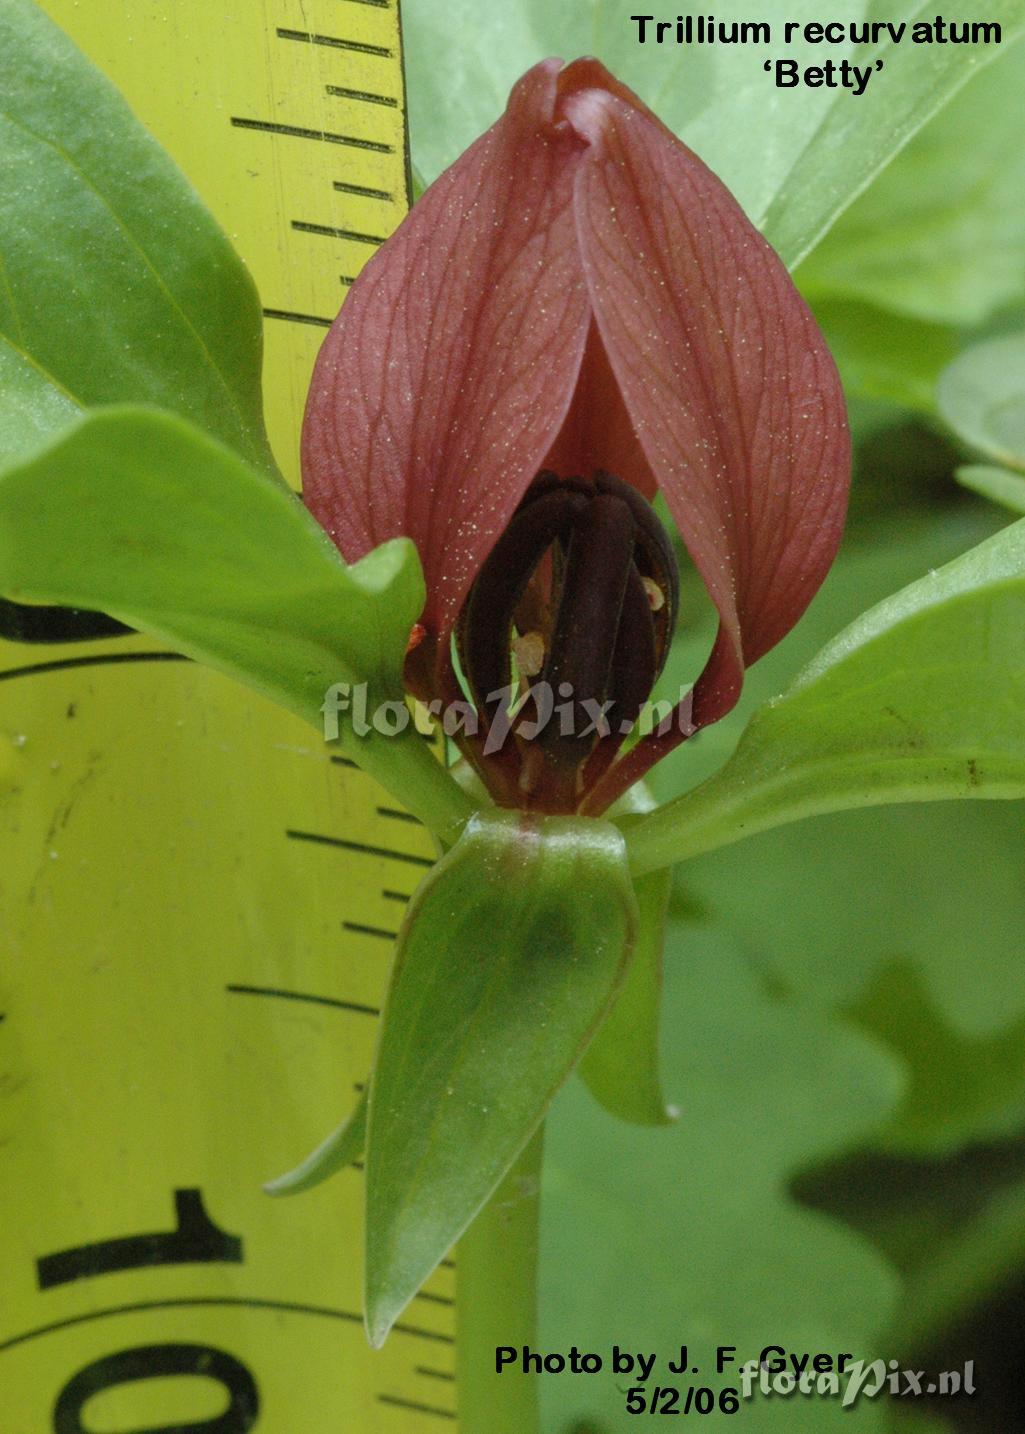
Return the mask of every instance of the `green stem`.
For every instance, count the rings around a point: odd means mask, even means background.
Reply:
[[[446,767],[427,750],[423,741],[411,731],[395,739],[367,739],[365,747],[353,741],[345,749],[362,768],[391,792],[446,847],[453,845],[465,823],[477,808],[477,804],[455,782]]]
[[[538,1434],[538,1381],[511,1365],[500,1375],[495,1372],[496,1347],[536,1345],[539,1206],[543,1130],[541,1126],[459,1244],[457,1252],[457,1382],[460,1434]]]

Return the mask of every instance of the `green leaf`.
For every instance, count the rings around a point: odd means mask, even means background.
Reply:
[[[875,1244],[899,1269],[906,1285],[885,1338],[885,1345],[904,1360],[927,1361],[934,1368],[959,1368],[966,1356],[974,1359],[976,1386],[986,1394],[987,1429],[1016,1426],[1019,1391],[1012,1383],[1000,1390],[1006,1363],[1006,1321],[1000,1317],[999,1304],[1011,1302],[1025,1270],[1025,1147],[1020,1136],[1001,1145],[992,1144],[943,1160],[912,1161],[881,1157],[839,1161],[805,1173],[798,1182],[800,1197],[815,1209],[843,1218]]]
[[[924,1413],[916,1409],[901,1406],[894,1413],[893,1434],[956,1434],[955,1427],[946,1420],[933,1413]]]
[[[930,1339],[956,1331],[967,1314],[975,1314],[990,1300],[1009,1292],[1025,1272],[1025,1180],[1021,1176],[1019,1147],[1017,1181],[996,1179],[980,1200],[980,1170],[962,1167],[961,1209],[971,1201],[971,1216],[947,1232],[916,1268],[907,1290],[899,1330],[907,1349],[922,1350]],[[1003,1354],[997,1335],[998,1358]]]
[[[665,1056],[668,1081],[686,1093],[679,1122],[670,1129],[648,1130],[611,1123],[573,1083],[559,1098],[546,1124],[546,1158],[542,1196],[541,1349],[609,1351],[614,1342],[631,1350],[659,1351],[661,1363],[648,1384],[686,1382],[718,1388],[738,1381],[715,1373],[716,1345],[736,1345],[737,1367],[774,1342],[795,1350],[848,1350],[870,1358],[897,1295],[894,1273],[873,1246],[840,1223],[802,1209],[787,1190],[795,1170],[858,1145],[887,1119],[901,1085],[894,1060],[842,1024],[772,997],[746,950],[691,922],[671,921],[667,943]],[[878,1434],[887,1427],[879,1400],[844,1411],[837,1400],[794,1397],[742,1404],[739,1423],[758,1434],[819,1434],[851,1428]],[[616,1432],[642,1423],[623,1415],[623,1377],[541,1379],[543,1428],[559,1429],[586,1416]],[[669,1377],[664,1364],[685,1344],[699,1375],[683,1381]]]
[[[401,696],[401,670],[408,634],[423,605],[423,584],[415,549],[406,539],[385,544],[350,568],[292,492],[180,418],[154,410],[112,407],[83,418],[34,458],[0,477],[0,595],[17,600],[101,610],[248,684],[323,730],[322,705],[332,685],[367,683],[367,709]],[[471,804],[428,753],[409,723],[401,736],[389,737],[372,727],[366,737],[355,736],[342,713],[338,729],[350,753],[436,831],[455,828]]]
[[[518,0],[490,12],[469,0],[422,0],[405,15],[413,154],[425,176],[432,181],[504,108],[511,86],[528,67],[552,54],[569,61],[580,55],[595,55],[632,89],[724,179],[753,218],[762,215],[816,127],[837,101],[837,91],[802,89],[798,107],[786,90],[777,90],[762,68],[765,56],[784,52],[783,45],[679,46],[675,43],[638,42],[638,27],[618,0],[580,0],[571,6],[547,4],[545,0]],[[821,18],[811,0],[784,5],[781,0],[740,0],[730,8],[728,20],[771,22],[776,33],[787,18],[805,23]],[[473,57],[458,87],[443,82],[453,34],[459,34],[461,48]],[[804,63],[814,63],[825,48],[795,41],[784,49]],[[845,5],[846,17],[858,18],[865,12],[864,0],[854,0]],[[758,146],[738,145],[736,134],[758,132]],[[835,59],[848,47],[829,47]]]
[[[952,1024],[928,987],[918,962],[898,958],[878,968],[870,985],[850,1010],[860,1028],[881,1042],[904,1062],[908,1079],[901,1105],[875,1142],[876,1148],[891,1152],[933,1156],[949,1154],[971,1144],[1007,1139],[1025,1127],[1025,1015],[994,1029],[962,1029]],[[973,964],[973,978],[978,979],[978,965],[997,965],[1001,948],[982,934]],[[1013,943],[1020,933],[1020,916],[1007,898],[995,908],[1013,930],[1008,933]],[[1021,841],[1010,853],[1010,881],[1021,880]],[[1009,982],[1005,990],[1005,1015],[1021,1004],[1020,992]],[[894,949],[902,943],[903,932],[895,931]],[[999,893],[993,892],[991,902],[999,903]],[[975,902],[984,893],[972,893]]]
[[[638,875],[763,830],[815,814],[886,803],[976,797],[1025,797],[1025,520],[1014,525],[864,614],[819,654],[784,695],[756,714],[729,763],[700,787],[648,816],[629,820],[628,843],[632,869]]]
[[[923,1151],[1002,1137],[1025,1107],[1022,1032],[1025,998],[1020,935],[1025,920],[1025,824],[1015,803],[975,802],[853,811],[793,824],[697,858],[678,873],[667,942],[663,1058],[667,1088],[683,1097],[681,1121],[670,1130],[647,1132],[611,1125],[570,1089],[548,1119],[542,1341],[544,1348],[607,1346],[628,1324],[639,1348],[669,1348],[687,1308],[686,1334],[700,1354],[696,1325],[762,1344],[764,1329],[798,1322],[809,1345],[896,1356],[901,1323],[884,1319],[894,1273],[839,1221],[843,1208],[813,1217],[788,1198],[787,1185],[814,1156],[812,1142],[832,1142],[836,1152],[872,1147]],[[662,795],[721,767],[752,710],[774,693],[867,603],[884,597],[993,532],[998,516],[964,499],[944,506],[931,489],[921,512],[908,507],[855,524],[821,594],[795,632],[748,674],[742,710],[686,744],[652,774]],[[878,1400],[841,1415],[828,1400],[753,1402],[743,1416],[759,1434],[846,1427],[891,1428]],[[615,1429],[625,1426],[616,1396],[580,1379],[541,1381],[548,1424],[592,1408]],[[689,681],[708,649],[715,625],[692,634],[694,596],[684,587],[684,636],[670,660],[669,687]],[[888,963],[901,953],[917,972],[921,1010],[888,994]],[[884,1204],[896,1160],[879,1171],[854,1158],[841,1166],[847,1186],[873,1186]],[[927,1208],[910,1200],[900,1207],[904,1233],[924,1252],[935,1247]],[[599,1245],[610,1252],[591,1279],[566,1288],[564,1270]],[[846,1311],[835,1302],[841,1290],[851,1298]]]
[[[978,325],[998,308],[1020,302],[1025,295],[1025,148],[1021,143],[1021,98],[1025,77],[1025,44],[1003,45],[1003,54],[930,121],[839,220],[796,274],[800,285],[817,309],[822,295],[847,296],[927,325]],[[927,67],[928,50],[918,49],[910,58]],[[884,70],[877,83],[887,87],[894,82]]]
[[[1018,514],[1025,515],[1025,477],[1010,472],[1005,469],[979,465],[968,465],[956,470],[955,477],[963,486],[989,499]]]
[[[659,1048],[665,922],[672,882],[671,872],[655,872],[636,883],[639,922],[635,954],[621,990],[611,1010],[581,1061],[580,1074],[594,1098],[610,1113],[626,1121],[643,1125],[667,1125],[679,1115],[675,1106],[668,1106],[662,1088]]]
[[[275,471],[263,429],[260,385],[262,322],[255,286],[225,237],[172,162],[142,128],[116,91],[31,0],[2,0],[0,14],[0,306],[0,461],[17,460],[74,422],[81,408],[125,402],[150,404],[178,411],[270,473]]]
[[[286,1196],[304,1192],[317,1186],[361,1158],[364,1152],[368,1098],[365,1088],[354,1110],[321,1144],[294,1169],[266,1183],[263,1188],[266,1193],[273,1196]]]
[[[876,87],[874,100],[865,96],[860,104],[841,90],[777,189],[764,215],[763,232],[791,268],[805,258],[838,218],[918,131],[976,73],[1002,55],[1002,45],[916,45],[906,36],[902,42],[856,47],[855,63],[863,67],[881,61],[884,68],[869,82]],[[1025,31],[1025,14],[1018,0],[998,0],[988,7],[985,19],[1002,26],[1003,48]],[[937,14],[934,0],[924,0],[892,16],[909,24],[934,21]]]
[[[815,301],[814,310],[839,369],[847,396],[883,399],[929,414],[934,411],[936,386],[943,367],[953,359],[960,344],[955,328],[905,317],[853,299],[828,297]]]
[[[1025,469],[1025,332],[991,340],[970,348],[946,369],[939,383],[937,401],[940,413],[962,440],[998,462],[1012,468]]]
[[[942,1220],[959,1224],[972,1207],[962,1197],[985,1180],[986,1149],[1021,1127],[1025,1112],[1025,972],[1021,958],[1021,932],[1025,927],[1025,824],[1014,802],[952,802],[844,812],[782,827],[697,858],[678,874],[695,911],[692,937],[668,942],[663,1057],[670,1089],[686,1069],[685,1096],[701,1099],[688,1063],[696,1059],[689,986],[684,1000],[678,988],[699,948],[706,955],[694,984],[742,964],[775,1000],[768,1009],[826,1023],[839,1012],[906,1074],[893,1114],[850,1138],[850,1151],[868,1143],[892,1157],[872,1164],[857,1154],[838,1167],[837,1190],[873,1192],[882,1215],[856,1227],[893,1259],[890,1242],[877,1237],[880,1219],[888,1217],[921,1260],[947,1258]],[[907,508],[855,525],[822,592],[797,630],[749,674],[743,701],[748,710],[786,685],[789,675],[862,608],[979,540],[1000,515],[968,500],[942,504],[932,491],[922,512]],[[633,1266],[630,1250],[592,1298],[608,1332],[645,1300],[678,1308],[676,1292],[651,1283],[651,1266]],[[742,713],[701,734],[653,774],[663,794],[720,766],[746,719]],[[803,1264],[806,1252],[797,1240],[772,1263],[782,1288],[801,1288],[803,1301],[820,1322],[837,1275],[831,1259]],[[730,1265],[712,1319],[729,1323],[737,1306],[757,1325],[771,1321],[770,1293],[742,1266]],[[921,1183],[910,1179],[922,1161],[892,1158],[895,1152],[956,1152],[963,1183],[941,1191],[935,1225]],[[736,1110],[771,1108],[780,1124],[792,1121],[791,1104],[776,1085],[775,1050],[765,1034],[765,1088],[734,1096]],[[928,1312],[925,1283],[919,1300],[915,1277],[905,1310],[868,1344],[867,1353],[902,1354],[900,1336]],[[667,1231],[690,1230],[669,1163],[644,1177],[667,1191],[649,1219]],[[567,1195],[565,1227],[592,1222],[591,1171],[574,1169],[574,1190]],[[755,1430],[789,1430],[784,1406],[750,1408]],[[809,1071],[803,1097],[830,1110],[826,1067]],[[709,1219],[697,1236],[728,1252],[732,1211],[723,1211],[721,1231]],[[707,652],[710,630],[669,676],[679,686]],[[712,1110],[721,1141],[745,1138],[749,1122],[730,1123],[730,1111]],[[948,1365],[930,1360],[929,1368],[954,1368],[967,1351],[983,1356],[973,1333],[961,1336]],[[759,1229],[775,1231],[782,1216],[764,1203],[751,1209]],[[579,1253],[574,1243],[559,1244],[545,1253],[564,1267]],[[572,1308],[565,1322],[542,1333],[554,1341],[582,1323]],[[548,1122],[550,1151],[558,1158],[559,1109]],[[630,1159],[630,1152],[604,1141],[609,1165]],[[815,1206],[836,1220],[848,1214],[842,1202]],[[767,1032],[766,1016],[742,1010],[738,1017]],[[742,1184],[719,1178],[715,1188],[740,1192]],[[597,1133],[574,1119],[583,1144]],[[722,1051],[729,1053],[732,1028],[723,1027]],[[910,1180],[907,1199],[900,1198],[902,1171]],[[677,1129],[659,1136],[676,1146]]]
[[[899,1110],[877,1142],[881,1148],[921,1154],[1002,1136],[1025,1115],[1025,968],[1021,960],[1021,932],[1025,924],[1025,828],[1018,803],[953,802],[843,812],[792,824],[697,858],[686,867],[686,891],[701,902],[704,924],[721,935],[724,954],[737,942],[774,990],[826,1014],[840,1012],[899,1060],[909,1077]]]
[[[1025,1116],[1025,968],[1021,960],[1021,932],[1025,925],[1025,828],[1018,803],[965,801],[847,811],[775,828],[741,843],[699,856],[678,874],[673,910],[685,896],[698,921],[718,935],[724,962],[736,943],[775,991],[825,1012],[843,1012],[902,1062],[909,1076],[899,1112],[875,1142],[884,1149],[934,1152],[1002,1136]],[[660,793],[669,795],[722,767],[748,716],[865,606],[943,563],[992,531],[1000,516],[987,506],[954,500],[944,508],[931,492],[926,510],[908,509],[854,525],[825,586],[797,630],[747,675],[741,710],[685,745],[652,774]],[[678,688],[707,652],[711,629],[689,651],[671,655],[669,679]],[[890,982],[898,957],[915,986],[901,998]],[[672,1027],[665,1035],[665,1060],[672,1062]],[[694,606],[688,592],[681,607]]]
[[[824,18],[813,0],[743,0],[731,7],[728,20],[771,23],[772,44],[678,46],[675,41],[638,43],[638,26],[615,0],[589,0],[566,7],[543,0],[516,0],[494,11],[470,0],[422,0],[405,13],[413,156],[430,181],[502,112],[511,86],[526,68],[547,56],[597,55],[718,173],[791,266],[796,264],[924,123],[977,71],[1001,54],[1001,46],[917,45],[852,46],[782,41],[784,21],[813,22]],[[864,96],[829,88],[778,89],[763,68],[765,58],[794,57],[802,67],[847,58],[861,66],[884,60]],[[1004,24],[1004,47],[1025,25],[1018,0],[995,0],[984,18]],[[899,5],[886,19],[935,18],[935,7]],[[467,59],[458,87],[449,82],[452,36]],[[867,13],[864,0],[850,0],[834,18],[857,21]],[[758,144],[738,144],[737,135],[758,134]]]
[[[605,822],[498,813],[473,817],[459,841],[421,886],[403,923],[371,1090],[367,1160],[366,1312],[370,1341],[378,1346],[417,1289],[487,1200],[526,1143],[607,1011],[623,979],[635,936],[637,915],[620,834]]]
[[[634,954],[624,982],[610,1012],[582,1058],[579,1073],[593,1096],[607,1111],[621,1119],[644,1125],[666,1125],[675,1119],[679,1111],[667,1104],[661,1082],[660,1037],[663,978],[663,949],[672,878],[669,872],[655,872],[635,885],[639,920]],[[649,812],[657,804],[645,783],[638,783],[613,807],[613,816]]]

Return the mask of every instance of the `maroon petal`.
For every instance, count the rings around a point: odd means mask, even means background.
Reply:
[[[591,321],[585,352],[569,413],[543,465],[563,477],[575,475],[590,479],[598,468],[610,472],[635,486],[649,499],[654,497],[657,485],[643,450],[640,446],[616,378],[612,371],[596,325]]]
[[[814,321],[778,258],[718,179],[595,61],[580,61],[559,75],[560,109],[589,148],[577,168],[576,211],[582,261],[601,338],[645,454],[720,615],[719,640],[694,693],[693,720],[698,727],[728,711],[738,697],[744,668],[776,643],[800,617],[830,566],[841,535],[849,474],[849,443],[844,402],[836,369]]]
[[[577,250],[572,179],[582,146],[569,126],[554,119],[559,61],[546,61],[530,70],[514,88],[505,115],[431,187],[355,283],[321,350],[306,411],[302,450],[305,501],[350,561],[394,535],[414,539],[425,570],[428,597],[423,621],[431,632],[449,632],[472,580],[562,428],[580,368],[589,321],[589,305]]]

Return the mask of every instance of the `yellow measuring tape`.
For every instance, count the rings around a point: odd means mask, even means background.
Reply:
[[[375,786],[295,720],[140,636],[53,647],[0,642],[0,890],[4,946],[0,981],[0,1424],[4,1434],[63,1434],[209,1431],[213,1434],[403,1434],[454,1427],[452,1265],[441,1267],[380,1354],[370,1353],[361,1326],[361,1172],[353,1170],[294,1202],[270,1201],[260,1183],[297,1163],[346,1113],[369,1067],[394,931],[432,852],[425,834]],[[45,0],[45,10],[107,74],[192,181],[252,270],[265,307],[267,424],[281,466],[292,481],[304,393],[318,345],[352,278],[407,208],[404,95],[397,0],[102,0]]]

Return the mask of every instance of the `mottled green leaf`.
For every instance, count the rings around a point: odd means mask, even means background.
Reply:
[[[814,1209],[848,1221],[890,1259],[903,1275],[904,1289],[884,1338],[894,1355],[918,1368],[963,1370],[966,1359],[973,1361],[977,1400],[972,1403],[984,1420],[974,1427],[989,1429],[1017,1428],[1021,1394],[1008,1363],[1008,1345],[1018,1324],[1015,1295],[1025,1274],[1025,1147],[1019,1137],[1002,1144],[990,1144],[943,1159],[913,1161],[882,1156],[839,1161],[805,1173],[795,1190]]]
[[[1005,1135],[1025,1109],[1025,979],[1020,934],[1025,924],[1025,823],[1015,802],[939,802],[838,813],[792,824],[697,858],[678,874],[674,907],[683,896],[696,918],[723,941],[723,959],[736,941],[775,989],[825,1012],[842,1010],[891,1050],[907,1069],[908,1081],[898,1114],[877,1139],[889,1149],[936,1152]],[[920,513],[911,510],[863,524],[851,535],[822,593],[796,632],[749,675],[743,705],[749,714],[861,607],[980,539],[1000,517],[987,507],[962,502]],[[744,724],[744,711],[688,743],[654,774],[663,795],[721,767]],[[689,660],[673,658],[672,680],[679,684],[701,659],[701,643],[695,643]],[[893,988],[898,969],[907,975]]]
[[[1025,1127],[1025,1015],[994,1027],[978,1029],[978,1015],[969,1010],[956,1025],[930,990],[921,962],[903,956],[878,967],[868,987],[848,1009],[861,1028],[884,1043],[905,1065],[907,1082],[901,1104],[874,1144],[877,1148],[901,1154],[942,1156],[976,1142],[1003,1141]],[[1022,877],[1022,841],[1006,843],[1002,860],[997,840],[985,844],[990,862],[1003,868],[997,883],[986,877],[973,886],[971,906],[987,900],[1012,942],[1022,920],[1011,884]],[[962,950],[962,982],[966,965],[992,967],[1000,958],[1005,941],[988,941],[983,929],[976,951]],[[892,950],[899,950],[915,938],[908,924],[894,922]],[[950,884],[952,863],[943,862],[943,872],[916,883],[939,892],[944,875]],[[1009,1013],[1022,1004],[1017,981],[1005,988],[1005,1008]],[[931,922],[938,929],[948,913],[947,904],[936,900]],[[896,843],[876,845],[877,860],[896,856]],[[925,950],[935,973],[942,942],[938,940]],[[880,913],[894,910],[889,898]],[[959,974],[952,968],[949,973],[952,985]],[[953,923],[946,921],[947,930],[954,936]]]
[[[838,218],[932,116],[946,104],[978,70],[1000,57],[1008,43],[1025,33],[1025,14],[1018,0],[999,0],[988,6],[985,21],[1001,25],[1002,44],[957,45],[948,43],[914,44],[907,35],[898,45],[887,40],[877,46],[857,46],[856,63],[862,66],[881,64],[860,104],[843,91],[836,92],[836,98],[773,195],[764,217],[763,231],[791,267],[806,257]],[[938,14],[933,0],[891,10],[886,18],[913,24],[934,22]]]

